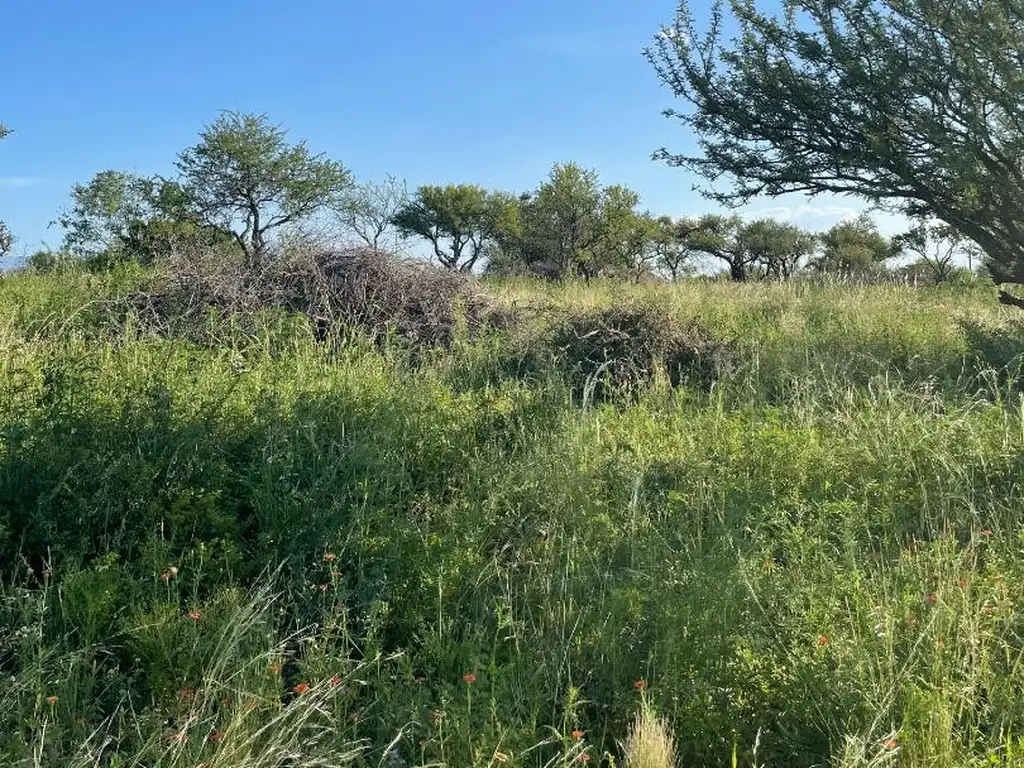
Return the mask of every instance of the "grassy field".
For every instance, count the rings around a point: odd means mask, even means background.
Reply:
[[[167,339],[111,312],[111,298],[132,288],[132,278],[16,275],[0,279],[0,764],[7,766],[448,766],[621,765],[629,722],[646,705],[670,724],[682,766],[1024,766],[1024,414],[1017,355],[1024,350],[1024,325],[995,303],[992,288],[813,287],[693,282],[676,286],[489,284],[482,288],[522,322],[482,336],[463,334],[447,349],[422,351],[348,337],[317,345],[302,320],[269,314],[259,324],[211,323],[204,340]],[[595,316],[632,306],[716,344],[716,363],[674,385],[671,371],[656,371],[619,390],[600,381],[616,369],[577,370],[557,338],[564,318]]]

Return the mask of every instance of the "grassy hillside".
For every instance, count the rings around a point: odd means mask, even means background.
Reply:
[[[677,286],[490,284],[483,288],[513,321],[485,335],[461,333],[447,349],[422,350],[341,333],[318,345],[304,320],[279,314],[211,323],[191,340],[161,336],[116,308],[135,277],[7,275],[0,289],[0,764],[25,766],[520,765],[620,764],[628,725],[644,702],[669,721],[684,766],[984,766],[1024,761],[1024,558],[1024,411],[1017,365],[1024,327],[983,288],[935,289],[687,284]],[[650,351],[675,334],[688,345],[675,370],[650,364]],[[609,338],[633,365],[595,357],[593,340]]]

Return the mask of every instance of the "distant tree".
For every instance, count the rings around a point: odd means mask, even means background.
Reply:
[[[868,216],[863,214],[857,218],[837,223],[818,237],[821,247],[820,257],[812,265],[820,271],[837,273],[862,274],[882,269],[886,261],[900,255],[901,247],[899,242],[885,237],[879,232],[876,223]]]
[[[15,240],[6,223],[0,219],[0,258],[4,258],[12,251]],[[5,125],[0,124],[0,140],[9,135],[10,131]]]
[[[4,221],[0,221],[0,259],[1,259],[9,255],[13,249],[15,239]]]
[[[155,181],[132,173],[108,170],[97,173],[88,183],[78,183],[72,187],[70,208],[61,212],[56,222],[65,230],[63,244],[65,249],[87,257],[127,245],[132,230],[139,222],[148,220],[154,216],[153,206]]]
[[[636,237],[642,228],[636,208],[639,199],[635,192],[619,185],[605,187],[600,184],[597,173],[573,163],[555,165],[546,181],[520,202],[521,238],[520,252],[532,263],[548,265],[550,271],[560,276],[577,274],[590,279],[604,271],[618,269],[636,257],[640,251]]]
[[[395,216],[409,201],[410,197],[405,181],[389,175],[380,183],[367,183],[355,185],[341,194],[332,206],[338,221],[346,230],[354,234],[370,248],[377,250],[387,247],[398,251],[400,236],[394,224]]]
[[[949,281],[958,270],[957,257],[965,257],[972,268],[976,253],[976,245],[962,236],[958,231],[947,225],[941,224],[922,223],[895,239],[905,251],[917,257],[916,267],[913,272],[922,274],[935,284]]]
[[[595,251],[596,260],[599,270],[624,273],[637,282],[650,272],[658,255],[654,246],[658,226],[650,213],[639,213],[635,210],[640,198],[636,193],[621,186],[607,188],[601,241]]]
[[[792,275],[805,257],[812,253],[815,245],[814,237],[797,226],[768,219],[762,219],[746,222],[738,216],[726,216],[718,214],[708,214],[697,219],[695,229],[688,233],[688,239],[693,250],[707,254],[726,262],[731,280],[743,281],[752,277],[784,279]]]
[[[284,129],[271,123],[267,116],[225,111],[201,132],[199,144],[181,152],[176,164],[190,217],[200,226],[216,228],[231,235],[243,252],[249,267],[259,268],[267,255],[271,234],[283,226],[301,224],[329,206],[351,184],[350,175],[340,163],[310,153],[304,142],[289,144]]]
[[[1024,109],[1024,19],[1020,2],[938,2],[934,0],[784,0],[776,13],[760,10],[755,0],[715,0],[710,11],[700,8],[700,16],[709,20],[706,29],[697,30],[691,3],[681,0],[674,22],[664,29],[646,53],[662,82],[692,107],[684,112],[668,111],[700,137],[701,154],[688,155],[659,150],[654,157],[695,171],[710,181],[732,178],[732,188],[706,189],[707,196],[729,204],[792,192],[853,194],[916,218],[936,218],[978,244],[989,256],[989,269],[996,283],[1024,283]],[[1001,301],[1024,306],[1024,301],[1002,292]]]
[[[444,186],[425,185],[418,188],[413,198],[400,208],[392,220],[399,231],[409,236],[417,236],[430,243],[434,256],[441,265],[451,271],[470,272],[486,253],[488,246],[496,241],[514,205],[512,196],[498,192],[489,192],[480,186],[464,184],[452,184]]]
[[[699,229],[697,221],[691,218],[674,219],[670,216],[661,216],[656,221],[656,228],[654,232],[652,246],[655,256],[655,265],[674,282],[682,275],[692,271],[692,258],[697,251],[692,245],[693,236]]]
[[[813,235],[796,225],[781,222],[771,219],[762,219],[743,224],[737,233],[737,240],[741,248],[751,255],[754,263],[760,267],[762,277],[777,279],[787,279],[800,267],[802,261],[813,253],[816,247],[816,242]]]

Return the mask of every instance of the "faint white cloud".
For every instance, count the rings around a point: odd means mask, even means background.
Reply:
[[[0,176],[0,189],[22,189],[36,186],[42,183],[42,179],[37,177],[7,176]]]
[[[770,218],[785,222],[796,223],[812,227],[825,223],[831,224],[856,218],[862,211],[856,207],[841,205],[817,205],[810,203],[803,203],[792,205],[781,205],[740,211],[743,218]]]

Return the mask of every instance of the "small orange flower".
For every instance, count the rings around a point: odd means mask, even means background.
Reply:
[[[820,647],[828,645],[830,641],[827,635],[820,635],[817,641],[817,645]]]
[[[582,763],[587,763],[591,761],[591,757],[588,752],[583,752],[578,756],[577,760]]]
[[[969,582],[967,578],[960,578],[957,583],[961,590],[967,590]]]
[[[888,750],[895,750],[898,745],[896,740],[892,738],[888,738],[881,743],[883,747]]]
[[[571,735],[574,740],[579,741],[583,739],[584,735],[584,731],[577,729],[573,730]]]
[[[221,742],[224,738],[224,734],[219,731],[215,730],[210,733],[208,740],[215,743]]]
[[[200,620],[201,616],[200,612],[196,610],[191,610],[185,615],[194,622],[198,622]]]
[[[330,678],[329,683],[330,687],[336,687],[340,684],[341,680],[339,676],[335,675]]]
[[[327,552],[324,556],[324,560],[328,562],[333,562],[337,560],[337,555],[331,552]]]
[[[472,685],[476,680],[475,674],[470,673],[466,673],[462,678],[464,682],[468,685]]]
[[[293,687],[293,690],[295,693],[300,695],[306,693],[311,687],[305,682],[300,682]]]
[[[992,535],[993,531],[990,529],[983,529],[978,533],[983,536],[988,536]]]
[[[49,695],[51,696],[46,697],[46,701],[51,705],[55,705],[58,701],[58,696],[54,695]]]
[[[642,691],[647,687],[647,682],[643,679],[639,679],[633,682],[633,686],[635,690]]]
[[[189,688],[184,688],[179,691],[178,695],[183,698],[190,698],[194,696],[194,690]]]

